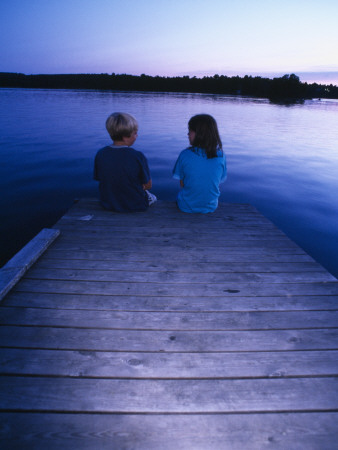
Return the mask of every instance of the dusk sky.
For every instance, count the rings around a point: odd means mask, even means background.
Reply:
[[[302,81],[313,81],[338,84],[338,0],[122,0],[0,0],[0,72],[19,72],[27,74],[80,73],[121,73],[173,76],[178,75],[201,76],[213,74],[278,76],[288,73],[297,73]],[[324,75],[310,75],[303,72],[333,72],[326,80],[319,79]]]

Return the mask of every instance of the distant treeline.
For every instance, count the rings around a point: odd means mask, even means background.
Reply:
[[[28,75],[17,73],[0,73],[0,87],[23,88],[70,89],[120,90],[125,91],[185,92],[198,93],[209,93],[260,97],[275,100],[287,101],[316,98],[338,98],[338,86],[328,85],[302,83],[297,75],[293,74],[271,79],[257,76],[253,77],[247,75],[243,77],[236,76],[230,77],[223,75],[217,75],[200,78],[187,76],[177,77],[166,77],[142,75],[138,76],[123,74],[77,74],[43,75]]]

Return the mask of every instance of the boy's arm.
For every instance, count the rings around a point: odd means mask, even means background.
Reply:
[[[150,190],[152,186],[152,181],[151,179],[145,184],[143,184],[143,189],[146,190]]]
[[[94,180],[98,181],[97,169],[96,158],[95,156],[94,163],[93,178]]]

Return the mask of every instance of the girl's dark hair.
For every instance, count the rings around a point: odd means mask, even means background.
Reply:
[[[218,150],[222,150],[222,143],[219,134],[217,124],[214,118],[207,114],[201,114],[193,116],[188,123],[189,130],[194,131],[196,134],[194,139],[192,143],[193,146],[201,148],[206,151],[207,158],[213,158],[218,156],[217,153]]]

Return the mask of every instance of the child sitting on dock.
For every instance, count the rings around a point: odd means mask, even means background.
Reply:
[[[145,211],[149,205],[153,203],[157,200],[155,195],[151,194],[148,190],[152,188],[152,182],[147,160],[143,153],[132,148],[138,134],[138,124],[135,118],[129,114],[116,112],[110,115],[106,121],[106,128],[114,144],[105,147],[98,151],[95,158],[94,167],[94,179],[99,181],[100,202],[105,209],[121,212]]]
[[[199,114],[190,119],[188,125],[188,134],[190,145],[191,146],[181,152],[177,160],[173,170],[173,177],[180,180],[181,189],[178,194],[177,201],[177,205],[181,211],[189,213],[207,213],[215,211],[218,205],[218,199],[220,195],[219,184],[225,180],[227,175],[226,161],[225,156],[222,150],[222,143],[220,138],[216,121],[212,116],[205,114]]]

